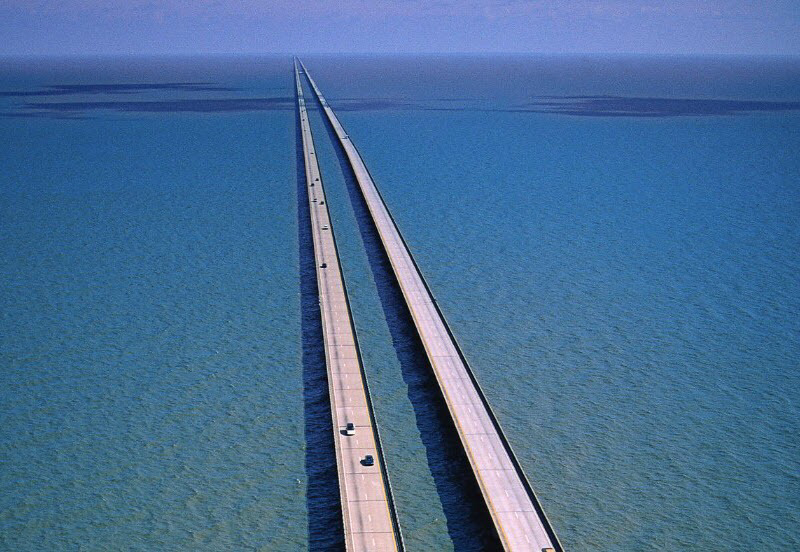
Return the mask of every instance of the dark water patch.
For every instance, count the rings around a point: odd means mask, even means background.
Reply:
[[[345,544],[334,443],[331,428],[332,417],[329,394],[319,302],[308,199],[306,191],[306,181],[299,114],[296,113],[296,144],[297,206],[301,307],[302,350],[305,451],[305,466],[308,485],[306,492],[306,504],[308,511],[308,527],[309,551],[343,550]]]
[[[0,117],[9,118],[45,118],[69,120],[80,120],[89,119],[86,116],[75,113],[55,113],[46,111],[34,112],[26,112],[19,111],[15,112],[0,112]]]
[[[527,104],[521,111],[529,111],[537,113],[551,113],[582,116],[637,117],[704,116],[726,116],[760,112],[779,112],[800,110],[800,102],[794,101],[723,100],[713,99],[662,98],[644,97],[628,97],[601,95],[597,96],[539,96],[537,101]]]
[[[292,108],[293,100],[289,97],[275,97],[271,98],[237,98],[215,99],[190,99],[114,102],[109,101],[87,102],[31,102],[23,105],[24,110],[55,112],[82,112],[100,110],[141,113],[167,113],[171,112],[204,113],[218,113],[287,110]]]
[[[222,86],[208,82],[175,82],[173,83],[125,83],[103,84],[60,84],[43,87],[38,90],[16,91],[0,91],[0,97],[58,96],[84,94],[131,94],[146,91],[210,92],[232,92],[240,90],[232,87]]]
[[[422,101],[443,102],[457,102],[480,101],[480,98],[454,97],[441,97],[431,98],[427,100],[420,100],[407,97],[399,98],[376,98],[354,97],[340,97],[336,98],[328,98],[328,101],[332,104],[340,105],[343,102],[367,102],[376,100],[414,103],[418,103]]]
[[[442,98],[431,99],[391,98],[345,98],[332,101],[331,104],[336,111],[369,111],[392,110],[427,110],[460,111],[476,108],[475,99],[453,98],[448,99]]]
[[[582,116],[635,117],[714,116],[728,116],[762,112],[780,112],[800,110],[800,101],[779,101],[638,97],[628,97],[605,95],[575,95],[561,96],[544,95],[535,97],[535,101],[515,106],[491,105],[472,99],[445,99],[441,98],[424,100],[389,98],[339,98],[330,103],[338,111],[389,111],[393,110],[504,113],[545,113]]]
[[[406,100],[386,99],[352,99],[350,100],[339,100],[335,102],[335,109],[338,111],[353,111],[376,110],[407,109],[415,109],[420,107],[420,103]]]
[[[413,408],[417,427],[427,456],[427,461],[446,517],[447,529],[455,550],[459,552],[497,550],[502,549],[499,540],[449,413],[443,399],[426,354],[388,259],[346,156],[331,125],[323,115],[324,125],[337,156],[373,277],[404,381],[408,387],[408,396]],[[308,102],[319,105],[315,96]]]

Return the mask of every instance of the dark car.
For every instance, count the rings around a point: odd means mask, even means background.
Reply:
[[[374,464],[374,459],[372,455],[366,455],[362,461],[363,466],[373,466]]]

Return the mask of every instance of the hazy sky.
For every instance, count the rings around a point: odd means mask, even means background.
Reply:
[[[800,0],[572,0],[354,0],[0,0],[0,54],[96,54],[244,52],[567,52],[706,53],[787,54],[800,55]]]

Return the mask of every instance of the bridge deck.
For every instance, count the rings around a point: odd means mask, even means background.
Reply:
[[[479,385],[445,320],[360,155],[314,81],[303,66],[304,71],[346,154],[421,338],[437,380],[502,543],[506,550],[520,551],[563,550]]]
[[[402,549],[402,540],[394,511],[389,484],[360,355],[327,204],[307,113],[298,68],[295,62],[295,79],[302,136],[306,181],[310,210],[313,241],[333,424],[336,456],[345,535],[346,550],[356,552],[398,551]],[[344,431],[348,422],[355,423],[355,435],[345,436]],[[366,455],[371,455],[376,463],[372,466],[366,466],[361,462]]]

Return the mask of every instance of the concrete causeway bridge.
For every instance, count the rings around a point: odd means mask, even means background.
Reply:
[[[563,550],[551,525],[460,347],[457,342],[364,162],[342,125],[304,66],[300,64],[347,157],[423,344],[437,381],[504,549],[508,551],[522,551]],[[331,294],[322,284],[342,287],[337,262],[334,271],[321,276],[320,293]],[[353,380],[356,380],[356,354],[350,345],[347,350],[352,362]],[[329,309],[322,309],[327,324],[337,324]],[[322,215],[320,210],[316,224],[326,224],[327,214]],[[338,327],[353,326],[349,319]],[[335,248],[331,244],[328,255],[335,255]],[[303,142],[310,131],[306,125]],[[381,488],[375,476],[375,489]],[[311,181],[317,177],[312,168]],[[344,317],[346,310],[343,305],[340,309]],[[307,156],[306,167],[308,172],[310,163]],[[341,446],[337,441],[337,458]],[[376,489],[370,496],[381,494]],[[315,241],[319,232],[315,229]],[[384,522],[383,529],[390,527]],[[331,337],[338,339],[339,333]]]
[[[307,191],[308,195],[316,270],[334,435],[334,439],[346,550],[356,552],[403,551],[402,537],[396,514],[367,383],[338,254],[309,122],[298,67],[295,60],[295,78],[298,112],[301,128]],[[353,424],[352,430],[348,430],[348,424]]]

